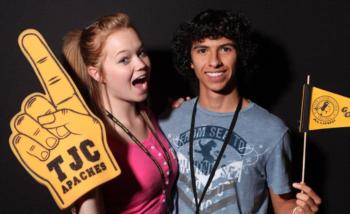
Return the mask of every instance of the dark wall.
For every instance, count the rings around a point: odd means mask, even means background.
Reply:
[[[42,90],[33,70],[22,54],[17,44],[17,37],[21,31],[27,28],[36,28],[42,33],[55,54],[61,59],[62,36],[68,31],[88,25],[97,17],[119,11],[125,12],[131,16],[142,37],[151,56],[153,64],[153,74],[152,103],[156,112],[162,111],[168,97],[190,94],[188,87],[172,68],[169,46],[172,33],[178,24],[205,8],[223,8],[242,11],[251,19],[256,31],[255,39],[260,44],[255,62],[259,69],[252,81],[254,87],[250,91],[250,97],[255,101],[283,119],[293,132],[293,148],[295,161],[294,174],[295,182],[300,179],[301,150],[302,138],[297,132],[300,104],[301,88],[307,74],[311,74],[311,82],[322,88],[350,97],[350,63],[348,50],[350,49],[350,3],[333,0],[304,1],[256,0],[218,0],[214,1],[184,0],[171,1],[157,0],[137,1],[133,0],[115,1],[110,0],[88,1],[84,0],[64,1],[43,0],[39,1],[19,0],[1,0],[0,5],[1,11],[0,15],[1,43],[0,54],[2,67],[0,96],[1,100],[0,128],[1,126],[0,163],[1,174],[0,179],[0,213],[61,213],[47,189],[35,182],[29,174],[24,170],[10,150],[8,140],[10,133],[9,122],[12,116],[19,111],[22,100],[30,93]],[[313,132],[309,134],[306,174],[306,182],[313,187],[323,199],[320,213],[348,213],[350,206],[347,193],[350,192],[350,183],[347,178],[350,174],[349,141],[350,133],[348,128]]]

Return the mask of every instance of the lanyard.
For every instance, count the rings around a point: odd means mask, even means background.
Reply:
[[[116,124],[130,137],[132,141],[136,143],[142,150],[153,162],[156,165],[159,172],[163,181],[163,185],[166,184],[166,179],[163,171],[159,163],[154,157],[145,147],[132,133],[128,128],[123,125],[120,121],[109,112],[106,109],[106,114],[108,118],[109,118]],[[172,169],[171,160],[169,154],[164,146],[161,142],[158,137],[155,133],[153,129],[151,128],[147,122],[146,123],[148,127],[151,131],[157,142],[161,147],[166,157],[166,161],[168,165],[169,169],[169,177],[172,173]]]
[[[198,202],[198,199],[196,187],[196,181],[194,169],[193,150],[193,142],[195,121],[196,109],[197,109],[198,97],[195,102],[192,113],[191,125],[190,129],[189,144],[190,167],[191,176],[192,188],[195,201],[196,208],[195,209],[195,213],[198,214],[200,209],[200,206],[203,200],[207,190],[215,174],[217,168],[219,164],[225,150],[231,138],[232,133],[234,128],[237,121],[238,115],[242,107],[242,97],[241,97],[233,117],[227,134],[221,149],[217,158],[211,171],[207,182],[204,188],[201,196]]]

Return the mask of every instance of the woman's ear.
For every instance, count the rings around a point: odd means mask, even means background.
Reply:
[[[99,72],[97,68],[93,66],[89,66],[87,70],[88,70],[88,74],[95,80],[98,82],[102,82],[103,80],[101,73]]]

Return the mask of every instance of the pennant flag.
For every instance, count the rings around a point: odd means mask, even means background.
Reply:
[[[301,112],[301,116],[300,131],[309,131],[323,129],[337,128],[346,127],[350,127],[350,98],[340,95],[309,85],[305,84],[303,87],[303,99]]]

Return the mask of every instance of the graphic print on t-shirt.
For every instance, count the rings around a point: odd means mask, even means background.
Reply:
[[[250,166],[255,164],[264,149],[260,145],[258,149],[251,146],[242,138],[234,132],[229,142],[211,183],[207,191],[204,199],[201,205],[201,210],[207,212],[214,212],[224,207],[228,204],[236,203],[237,198],[235,189],[241,180],[242,174],[244,167]],[[194,129],[194,138],[193,149],[194,165],[196,180],[196,185],[198,197],[202,195],[203,189],[210,175],[211,170],[214,165],[227,134],[228,129],[218,126],[201,126]],[[171,139],[171,136],[167,136],[178,146],[177,153],[179,164],[180,175],[179,180],[179,185],[183,185],[187,187],[179,189],[179,196],[184,203],[189,207],[194,207],[194,202],[190,177],[189,150],[189,129],[179,135],[177,139]],[[180,176],[185,173],[188,176]]]

